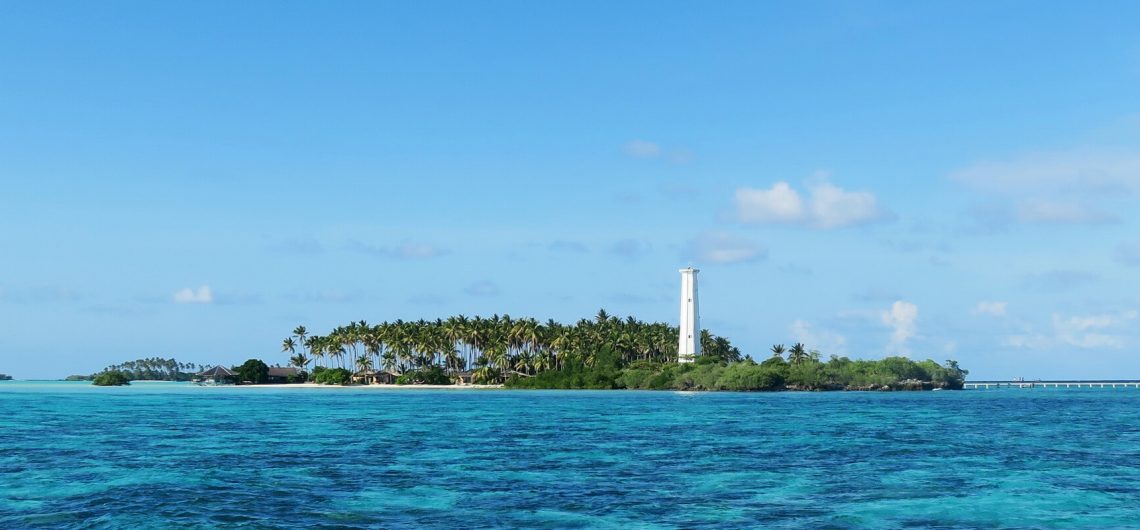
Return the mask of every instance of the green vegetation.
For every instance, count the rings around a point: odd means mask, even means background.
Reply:
[[[268,376],[269,368],[263,361],[256,359],[250,359],[234,370],[238,376],[237,379],[239,383],[264,384],[268,382]]]
[[[429,366],[426,367],[401,374],[394,382],[399,385],[419,384],[440,385],[448,385],[452,384],[452,379],[441,366]]]
[[[319,366],[313,370],[309,380],[314,383],[330,385],[349,385],[352,381],[352,372],[346,369],[340,368],[327,368]]]
[[[301,367],[312,361],[316,366],[368,371],[375,368],[410,376],[404,381],[453,380],[462,372],[472,372],[474,381],[480,383],[501,383],[513,377],[524,378],[540,377],[544,373],[569,369],[593,370],[602,351],[612,352],[618,367],[637,362],[676,362],[678,328],[662,323],[648,323],[632,318],[620,319],[601,310],[593,319],[583,319],[572,325],[495,315],[490,318],[455,316],[444,320],[407,322],[400,320],[373,325],[360,321],[336,328],[324,336],[310,335],[304,326],[299,326],[282,343],[282,350],[292,355],[291,364]],[[742,360],[740,351],[723,338],[703,330],[700,343],[707,355],[724,362]],[[436,377],[436,368],[445,378]]]
[[[70,375],[65,378],[65,381],[89,381],[93,380],[94,376],[92,375]]]
[[[843,357],[833,357],[827,362],[818,361],[817,355],[795,355],[796,362],[789,362],[781,356],[773,357],[758,364],[750,359],[729,363],[703,356],[692,364],[662,363],[636,363],[620,370],[615,366],[593,367],[571,366],[564,369],[546,372],[531,378],[514,377],[505,382],[508,388],[610,389],[615,388],[653,390],[717,390],[740,391],[813,390],[918,390],[938,388],[961,389],[966,372],[960,369],[955,361],[946,361],[945,367],[931,360],[917,362],[901,357],[889,357],[880,361],[854,360]]]
[[[155,358],[141,359],[107,367],[102,372],[117,371],[123,373],[130,380],[187,381],[191,380],[196,366],[191,363],[181,363],[172,359]],[[71,380],[77,376],[72,376],[67,379]]]
[[[781,390],[882,390],[961,389],[967,373],[956,362],[914,361],[904,357],[889,357],[879,360],[857,360],[834,356],[823,362],[820,353],[798,343],[789,348],[773,345],[772,355],[759,363],[746,357],[726,339],[701,330],[702,355],[693,363],[677,363],[678,328],[669,325],[615,317],[602,310],[592,319],[583,319],[572,325],[495,315],[490,318],[456,316],[445,320],[384,323],[370,327],[364,320],[336,328],[326,336],[309,335],[303,325],[282,342],[282,350],[292,355],[291,364],[302,369],[311,362],[316,363],[310,381],[326,384],[351,384],[354,368],[363,375],[377,367],[399,374],[396,384],[448,384],[466,373],[477,383],[502,383],[509,388],[774,391]]]
[[[12,376],[6,374],[0,373],[0,381],[9,381],[13,379]]]
[[[116,370],[108,370],[97,374],[93,378],[93,384],[97,386],[124,386],[130,384],[130,379],[126,373]]]

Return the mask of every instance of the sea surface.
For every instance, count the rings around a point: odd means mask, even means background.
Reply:
[[[1140,390],[1013,389],[901,393],[680,393],[676,392],[207,388],[175,383],[138,383],[124,388],[97,388],[85,383],[0,382],[0,528],[169,528],[174,527],[327,528],[1140,528]]]

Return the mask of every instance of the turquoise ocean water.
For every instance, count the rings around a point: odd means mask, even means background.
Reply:
[[[138,383],[126,388],[95,388],[87,384],[2,382],[0,386],[0,528],[324,527],[527,528],[629,527],[640,528],[924,528],[1140,528],[1140,391],[1018,389],[914,393],[719,393],[327,389],[204,388],[168,383]]]

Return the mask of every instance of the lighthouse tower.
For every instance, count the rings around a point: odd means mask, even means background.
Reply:
[[[696,356],[700,355],[700,327],[698,307],[697,286],[697,277],[698,269],[690,267],[681,270],[680,325],[678,356],[678,362],[685,363],[694,362]]]

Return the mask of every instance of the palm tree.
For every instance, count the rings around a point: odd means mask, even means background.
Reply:
[[[794,364],[803,362],[809,359],[809,356],[804,345],[802,343],[796,342],[792,347],[789,353],[788,361]]]
[[[300,371],[305,371],[306,366],[311,362],[311,359],[302,352],[294,355],[290,358],[290,364],[295,367]]]
[[[783,355],[786,350],[785,346],[782,344],[776,344],[771,347],[771,349],[774,358],[778,358],[783,359]]]
[[[513,318],[508,314],[469,318],[461,314],[447,319],[384,322],[370,327],[364,320],[333,328],[326,336],[310,335],[304,326],[298,326],[290,337],[282,341],[282,350],[291,354],[301,353],[308,361],[329,367],[328,358],[334,358],[337,366],[353,368],[383,366],[388,369],[403,371],[439,367],[451,374],[464,370],[478,369],[480,381],[498,382],[512,374],[531,375],[576,365],[596,366],[603,352],[612,352],[620,368],[635,362],[676,362],[678,327],[662,323],[648,323],[632,317],[619,318],[602,309],[591,319],[582,319],[571,325],[560,324],[553,320],[542,322],[532,318]],[[726,339],[701,330],[702,351],[722,362],[740,361],[740,351]],[[158,365],[161,359],[131,368],[146,370]],[[773,346],[773,355],[781,355],[785,351],[782,345]]]

